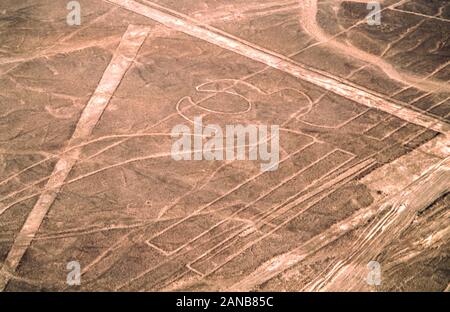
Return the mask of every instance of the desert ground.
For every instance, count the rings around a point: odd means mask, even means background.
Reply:
[[[379,23],[369,23],[369,0],[79,0],[79,23],[68,22],[78,8],[67,0],[1,0],[0,13],[0,291],[449,291],[450,271],[450,2],[446,0],[380,0]],[[174,160],[171,153],[173,142],[172,129],[179,124],[193,127],[197,116],[201,116],[205,125],[279,125],[279,159],[276,170],[261,171],[260,162],[248,159],[198,160]]]

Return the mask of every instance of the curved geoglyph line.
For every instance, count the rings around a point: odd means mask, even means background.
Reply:
[[[312,109],[313,105],[313,101],[307,94],[300,90],[293,88],[281,88],[271,92],[266,92],[252,84],[241,80],[229,78],[231,79],[223,79],[205,82],[197,86],[196,89],[199,93],[212,93],[213,96],[222,93],[241,98],[247,103],[247,109],[238,111],[227,112],[211,109],[201,104],[205,99],[198,102],[193,101],[191,97],[187,96],[180,99],[176,105],[176,109],[179,115],[184,119],[195,125],[195,121],[188,117],[181,108],[183,102],[186,101],[190,102],[189,108],[196,107],[209,113],[223,115],[240,115],[245,114],[251,111],[253,107],[253,99],[245,96],[234,90],[231,88],[242,85],[255,92],[252,97],[256,98],[261,97],[262,99],[287,90],[291,90],[297,93],[301,97],[305,98],[307,102],[307,106],[303,109],[300,109],[296,114],[297,118],[309,113]],[[217,89],[209,88],[205,88],[205,86],[209,85],[219,84],[223,82],[229,82],[233,84],[224,86],[226,87]]]
[[[440,88],[448,92],[450,88],[446,82],[426,80],[420,77],[407,73],[401,72],[380,57],[357,48],[354,46],[340,42],[325,32],[320,26],[317,20],[318,6],[318,0],[300,0],[301,4],[299,8],[299,23],[307,33],[318,41],[326,44],[327,46],[340,51],[355,58],[373,65],[382,70],[389,78],[425,91],[431,91]],[[352,0],[352,2],[368,3],[371,0]]]
[[[177,30],[254,60],[287,73],[293,76],[316,85],[326,90],[372,108],[379,109],[412,123],[429,128],[438,132],[448,132],[450,129],[449,125],[441,121],[437,122],[435,118],[429,116],[425,116],[394,101],[374,92],[365,90],[344,79],[337,77],[316,69],[311,68],[296,62],[285,56],[263,48],[239,38],[228,34],[216,28],[201,23],[192,18],[187,17],[180,13],[176,16],[133,0],[105,0],[106,2],[115,4],[129,11],[142,15],[158,22],[172,29]]]

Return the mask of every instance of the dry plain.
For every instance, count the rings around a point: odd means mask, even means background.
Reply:
[[[450,83],[450,3],[446,0],[381,0],[380,25],[368,25],[367,1],[277,0],[80,0],[81,25],[67,25],[67,0],[1,0],[0,13],[0,290],[9,291],[341,291],[443,291],[449,288],[450,266]],[[277,170],[262,172],[258,162],[247,160],[176,161],[171,157],[172,127],[181,124],[191,126],[195,116],[202,116],[204,124],[280,125],[280,156]],[[67,285],[68,262],[80,263],[81,284]],[[379,264],[381,283],[369,283],[368,278],[373,260]]]

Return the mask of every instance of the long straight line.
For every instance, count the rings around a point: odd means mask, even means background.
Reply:
[[[401,9],[396,8],[392,8],[392,10],[408,14],[415,15],[427,18],[432,19],[438,20],[444,22],[450,22],[450,20],[448,19],[437,16],[423,14],[418,12],[409,11]]]
[[[410,184],[398,192],[380,200],[365,208],[359,210],[346,219],[332,226],[331,228],[312,238],[303,244],[290,251],[272,258],[229,288],[235,291],[250,291],[259,285],[275,277],[298,264],[306,258],[331,243],[339,239],[348,233],[362,226],[372,218],[380,213],[381,209],[385,209],[393,205],[410,201],[412,208],[408,208],[414,212],[432,203],[443,193],[449,190],[448,184],[441,183],[436,187],[431,187],[431,183],[423,183],[424,180],[429,181],[429,178],[438,174],[442,176],[442,179],[448,182],[449,178],[448,171],[449,171],[450,157],[437,163],[430,165],[427,170],[416,179],[410,182]],[[422,196],[418,201],[411,198],[417,194],[427,194],[427,196]],[[407,158],[399,158],[404,160],[395,165],[403,166]]]
[[[84,109],[78,122],[75,130],[68,144],[69,147],[90,135],[95,127],[113,95],[133,61],[149,32],[149,28],[130,25],[123,36],[119,45],[111,61],[105,71],[97,88]],[[80,153],[80,149],[76,149],[62,155],[55,166],[43,192],[29,214],[21,230],[17,236],[9,252],[0,272],[0,291],[4,290],[10,279],[11,274],[16,270],[23,256],[30,245],[41,225],[44,218],[54,201],[63,184],[73,167],[79,159]]]
[[[430,116],[425,115],[396,103],[394,101],[386,99],[381,95],[361,89],[349,82],[345,80],[322,71],[310,68],[302,64],[296,62],[284,56],[258,46],[226,33],[209,25],[205,25],[188,16],[184,16],[180,13],[164,8],[165,12],[161,11],[162,7],[155,8],[132,0],[105,0],[105,1],[119,6],[132,12],[145,16],[170,28],[208,42],[223,48],[267,65],[287,73],[351,100],[375,109],[381,110],[398,117],[407,121],[435,131],[445,133],[450,131],[450,125]]]

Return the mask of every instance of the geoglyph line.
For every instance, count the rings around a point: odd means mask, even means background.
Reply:
[[[312,167],[316,165],[325,159],[337,150],[332,150],[327,153],[318,159],[312,162],[292,175],[284,179],[274,187],[264,192],[254,200],[247,204],[241,208],[235,211],[230,215],[206,230],[202,232],[185,243],[184,243],[179,246],[174,250],[166,252],[169,255],[174,254],[197,240],[211,232],[214,229],[218,227],[244,211],[262,199],[268,196],[275,191],[293,179]],[[150,239],[154,239],[166,232],[165,229],[162,234],[156,235]],[[306,145],[301,151],[310,146],[311,145]],[[177,225],[182,224],[181,222]]]
[[[390,164],[388,168],[377,170],[392,170],[395,168],[403,168],[411,173],[406,184],[393,192],[385,190],[388,195],[369,206],[359,210],[346,219],[334,225],[329,229],[294,249],[281,255],[275,257],[260,266],[252,273],[235,284],[230,289],[242,291],[248,291],[277,276],[296,265],[315,253],[322,248],[339,239],[347,233],[364,226],[364,224],[374,217],[380,214],[383,207],[390,206],[385,203],[391,203],[400,196],[404,195],[408,189],[414,188],[418,188],[422,189],[427,186],[420,182],[431,173],[433,168],[437,168],[441,170],[447,170],[447,181],[448,179],[448,166],[449,158],[429,164],[424,170],[416,171],[417,169],[411,160],[417,157],[413,154],[407,154],[398,159],[396,162]],[[376,227],[369,227],[366,234],[360,238],[351,246],[364,247],[364,244],[357,241],[367,242],[367,238],[371,233],[375,235]],[[439,142],[446,146],[449,142],[448,137],[444,136],[439,136],[432,141]],[[428,196],[432,192],[426,191],[427,203],[432,203],[438,196],[434,195]],[[430,144],[436,146],[430,150],[439,154],[440,144]],[[338,261],[336,271],[341,268],[345,261]],[[440,194],[441,189],[448,190],[448,186],[444,186],[435,194]],[[411,200],[407,198],[399,202],[402,204]],[[316,289],[315,287],[308,287],[309,290]],[[419,191],[418,194],[423,194],[423,191]],[[418,206],[426,206],[426,204],[422,204]],[[439,156],[433,154],[435,158]],[[354,248],[355,251],[360,249]]]
[[[309,68],[286,57],[259,47],[227,34],[213,27],[204,25],[200,22],[196,22],[194,18],[184,19],[140,3],[133,0],[104,0],[110,3],[117,5],[132,12],[145,16],[170,28],[209,42],[223,48],[267,65],[292,75],[298,78],[314,84],[327,90],[351,100],[369,107],[381,110],[412,123],[431,129],[435,131],[445,133],[450,131],[450,126],[430,116],[425,116],[420,113],[393,102],[384,98],[380,95],[359,89],[351,83],[339,78],[315,69]],[[182,14],[176,13],[179,17]]]
[[[417,15],[418,16],[425,17],[425,18],[438,20],[444,22],[450,22],[450,20],[448,19],[437,16],[422,14],[422,13],[410,11],[404,10],[397,8],[392,8],[392,10],[400,12],[407,14]]]
[[[104,73],[99,84],[83,111],[71,139],[68,143],[68,147],[88,137],[92,132],[95,127],[113,95],[136,56],[139,50],[149,33],[150,28],[130,25],[123,36],[119,45],[110,63]],[[14,272],[18,266],[23,256],[30,245],[41,225],[44,218],[55,199],[64,182],[72,169],[80,157],[80,149],[75,149],[68,153],[63,154],[58,161],[45,187],[46,191],[42,193],[27,218],[21,230],[17,236],[5,261],[0,276],[0,291],[3,291],[10,279],[8,272]]]

